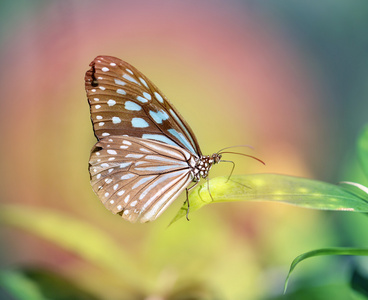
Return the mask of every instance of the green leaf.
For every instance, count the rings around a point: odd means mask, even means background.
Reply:
[[[345,189],[345,190],[362,199],[366,201],[368,201],[368,188],[358,183],[352,182],[340,182],[339,186]]]
[[[66,277],[51,270],[46,269],[37,267],[26,267],[21,269],[22,274],[37,284],[38,288],[47,299],[58,300],[98,300],[99,298],[86,291],[77,285],[74,279],[69,279]]]
[[[42,294],[36,284],[22,274],[16,271],[0,271],[0,285],[11,295],[18,300],[47,300]]]
[[[361,273],[359,269],[355,268],[353,271],[353,272],[350,284],[351,284],[352,289],[353,289],[363,295],[367,298],[368,298],[368,278]]]
[[[368,125],[366,125],[362,131],[358,139],[357,152],[358,150],[358,157],[362,166],[363,171],[367,178],[368,178]]]
[[[92,225],[82,221],[51,210],[38,208],[10,205],[0,205],[0,222],[20,228],[33,233],[70,251],[80,256],[95,265],[113,272],[117,275],[122,277],[130,286],[140,290],[147,285],[143,282],[144,276],[138,272],[137,267],[133,264],[130,256],[126,253],[111,239],[107,233]]]
[[[307,252],[296,257],[291,264],[287,277],[285,281],[284,290],[284,294],[286,291],[290,275],[297,265],[302,261],[308,258],[312,257],[330,255],[351,255],[368,256],[368,249],[358,248],[341,248],[338,247],[334,248],[327,248],[315,250],[308,252]]]
[[[368,202],[363,199],[339,186],[326,183],[319,181],[297,177],[273,174],[254,174],[252,175],[244,175],[232,176],[229,181],[224,177],[218,177],[209,181],[210,194],[209,195],[207,183],[197,188],[191,193],[189,198],[190,206],[190,212],[194,212],[205,205],[211,203],[219,202],[242,201],[273,201],[287,203],[306,208],[325,210],[368,212]],[[185,202],[171,223],[176,221],[186,215],[187,209],[187,205]]]

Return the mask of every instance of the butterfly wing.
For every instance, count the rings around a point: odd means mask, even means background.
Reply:
[[[167,208],[188,185],[192,180],[191,170],[195,162],[191,153],[181,148],[169,145],[165,143],[140,138],[124,136],[111,136],[98,141],[92,150],[89,165],[92,187],[106,208],[132,222],[146,222],[154,220]]]
[[[85,86],[90,106],[91,114],[91,118],[95,134],[98,139],[114,135],[125,135],[154,140],[187,149],[194,155],[201,156],[201,151],[197,141],[190,127],[180,115],[168,100],[150,80],[134,67],[127,63],[117,58],[108,56],[98,56],[90,63],[91,69],[86,72],[85,79]]]

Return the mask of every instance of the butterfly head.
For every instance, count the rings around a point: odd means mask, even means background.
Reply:
[[[212,154],[213,165],[214,164],[215,164],[219,163],[222,157],[222,154],[216,153]]]

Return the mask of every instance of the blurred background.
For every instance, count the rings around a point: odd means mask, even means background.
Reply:
[[[311,178],[333,183],[343,180],[359,180],[359,172],[355,167],[355,140],[368,117],[368,2],[363,0],[291,1],[242,0],[164,1],[74,1],[18,1],[0,1],[0,90],[1,169],[0,180],[2,206],[19,209],[24,215],[1,225],[1,270],[21,270],[21,274],[43,275],[48,280],[53,276],[63,278],[88,295],[77,299],[305,299],[313,292],[320,296],[312,299],[357,299],[348,286],[349,274],[345,258],[317,258],[299,265],[291,280],[289,294],[282,297],[283,283],[292,259],[301,253],[318,248],[334,246],[363,246],[367,242],[364,218],[353,214],[313,211],[275,203],[240,203],[211,205],[191,215],[191,222],[184,220],[167,227],[184,200],[184,194],[155,222],[147,224],[130,224],[106,210],[91,190],[87,168],[90,150],[95,143],[84,86],[84,75],[95,55],[117,56],[135,66],[158,86],[190,124],[205,154],[211,154],[226,146],[248,144],[256,148],[247,152],[266,161],[266,166],[240,156],[227,158],[236,161],[236,174],[261,173],[277,173]],[[86,250],[107,249],[104,239],[86,239],[70,228],[70,224],[85,225],[88,231],[98,231],[126,256],[121,257],[112,250],[103,253],[113,260],[118,272],[105,265],[96,253],[96,261],[57,240],[65,235],[75,235]],[[53,230],[53,238],[47,239],[31,227],[43,218],[45,229]],[[229,165],[221,164],[212,169],[211,177],[229,174]],[[51,225],[60,217],[62,226]],[[7,300],[8,295],[3,292],[0,296]]]

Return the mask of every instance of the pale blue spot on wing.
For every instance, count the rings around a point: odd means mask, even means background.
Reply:
[[[130,162],[125,162],[127,163],[122,163],[120,164],[120,168],[124,168],[130,165],[132,163]]]
[[[150,171],[157,172],[164,171],[172,169],[183,168],[183,165],[170,165],[168,166],[164,166],[146,167],[141,167],[135,168],[135,170],[140,171]]]
[[[108,105],[110,106],[114,106],[116,103],[116,101],[112,99],[109,99],[107,102]]]
[[[141,200],[147,195],[148,195],[151,190],[162,183],[173,177],[184,174],[184,173],[189,171],[185,170],[178,173],[179,172],[176,172],[168,173],[161,176],[147,187],[141,194],[139,197],[139,200]],[[147,202],[142,208],[142,211],[146,209],[152,201],[152,198],[151,201]]]
[[[144,86],[148,89],[149,89],[149,88],[146,82],[143,78],[140,77],[139,79]]]
[[[159,93],[156,92],[154,93],[157,100],[161,103],[165,102],[164,101],[162,97]]]
[[[151,95],[149,93],[145,92],[144,91],[143,95],[146,99],[151,100]]]
[[[133,127],[136,128],[144,128],[149,127],[149,125],[144,119],[140,118],[133,118],[131,122]]]
[[[124,180],[129,179],[135,176],[136,175],[129,173],[131,174],[126,174],[120,177],[122,178],[119,179]]]
[[[136,80],[129,75],[128,74],[124,74],[123,77],[124,78],[127,80],[128,80],[134,83],[139,84]]]
[[[168,132],[172,134],[174,136],[190,151],[194,154],[196,154],[196,153],[192,146],[185,137],[182,133],[178,133],[175,129],[169,129]]]
[[[126,91],[122,89],[117,89],[117,91],[116,92],[122,95],[126,95]]]
[[[115,124],[121,123],[121,119],[118,117],[114,117],[116,116],[112,117],[112,121],[114,125]]]
[[[125,156],[127,158],[134,158],[138,159],[144,156],[143,154],[130,153]]]
[[[161,111],[156,112],[150,111],[149,113],[156,123],[161,124],[163,120],[167,120],[169,117],[165,111],[159,110]]]
[[[163,135],[157,134],[143,134],[141,138],[154,140],[158,141],[171,145],[178,147],[180,146],[174,142],[170,139]]]
[[[154,175],[152,176],[144,177],[137,182],[133,185],[132,189],[134,189],[152,179],[156,177],[156,175]]]
[[[174,163],[178,163],[181,162],[175,159],[171,159],[164,156],[154,155],[148,155],[144,158],[147,160],[153,160],[163,162],[174,164]],[[183,162],[183,164],[186,164],[186,162]]]
[[[130,101],[126,101],[125,104],[125,109],[132,111],[140,111],[142,107],[134,102]]]
[[[145,98],[140,96],[139,95],[136,99],[141,102],[143,103],[147,103],[149,101]]]
[[[178,123],[181,128],[186,134],[190,138],[192,145],[195,145],[194,139],[193,138],[180,119],[172,109],[169,110],[169,111],[171,115]]]
[[[117,84],[122,86],[126,85],[126,82],[122,81],[118,79],[114,79],[116,85]]]

